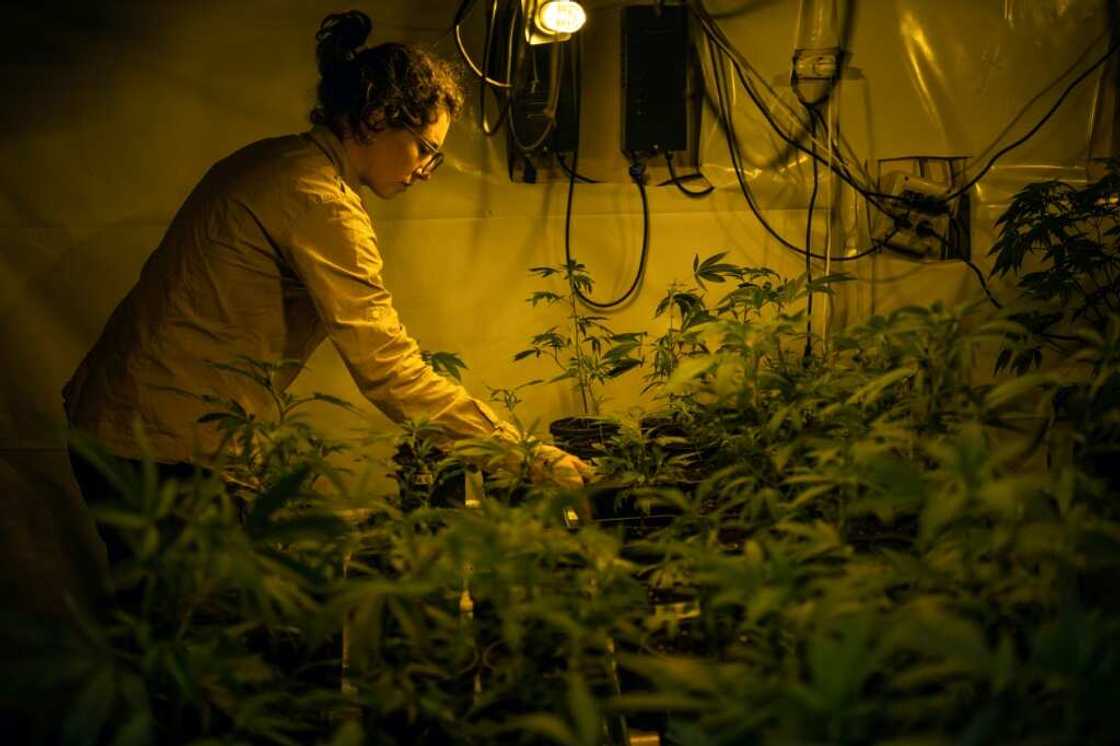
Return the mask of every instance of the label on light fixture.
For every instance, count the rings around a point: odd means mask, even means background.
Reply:
[[[544,31],[557,34],[571,34],[581,29],[586,20],[586,13],[580,4],[571,0],[548,0],[539,7],[537,18],[537,25]]]

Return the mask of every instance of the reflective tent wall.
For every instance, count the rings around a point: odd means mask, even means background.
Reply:
[[[54,2],[5,6],[0,218],[4,222],[0,302],[5,364],[0,370],[0,471],[6,596],[17,592],[44,609],[58,602],[54,589],[87,583],[91,530],[66,466],[60,389],[131,284],[183,198],[212,163],[253,139],[306,130],[315,87],[314,31],[336,4],[317,2]],[[954,158],[969,176],[1040,121],[1067,87],[1115,42],[1115,18],[1105,0],[865,0],[829,3],[789,0],[708,0],[705,6],[728,38],[779,97],[791,102],[790,66],[805,12],[823,9],[828,23],[850,22],[845,70],[824,113],[870,175],[897,163]],[[477,82],[467,78],[471,105],[446,142],[448,162],[433,181],[390,203],[365,194],[385,259],[384,274],[404,323],[425,349],[455,352],[467,362],[463,382],[476,395],[552,374],[544,361],[512,362],[529,337],[559,321],[524,300],[542,285],[527,268],[563,262],[568,184],[560,179],[531,184],[510,181],[505,137],[487,138],[479,131]],[[629,286],[640,262],[642,204],[620,149],[620,2],[586,1],[579,171],[599,183],[577,185],[572,206],[571,251],[594,276],[596,298],[616,297]],[[770,236],[747,207],[711,105],[701,103],[693,164],[717,188],[706,200],[690,199],[671,186],[654,186],[668,176],[662,162],[650,161],[648,262],[637,295],[608,317],[615,330],[657,330],[652,311],[672,281],[688,279],[693,258],[728,251],[728,260],[797,275],[805,260]],[[970,236],[974,263],[986,274],[994,222],[1017,188],[1045,177],[1084,181],[1092,160],[1117,154],[1116,63],[1094,67],[1030,139],[998,160],[971,192]],[[965,264],[878,252],[857,261],[814,265],[814,272],[847,270],[858,278],[815,312],[819,328],[849,323],[906,303],[966,302],[985,298],[975,275]],[[731,93],[747,182],[774,231],[803,247],[812,179],[807,156],[767,166],[784,145],[740,89]],[[458,54],[449,29],[458,0],[381,0],[357,5],[374,19],[373,43],[393,39],[428,44],[450,59]],[[867,205],[822,168],[811,245],[838,258],[860,254],[871,243]],[[362,405],[378,430],[394,428],[360,397],[330,345],[322,346],[296,384],[300,391],[325,391]],[[579,411],[580,402],[563,383],[524,389],[521,417],[542,422]],[[606,410],[620,412],[641,400],[637,376],[611,383]],[[463,27],[465,45],[478,53],[483,33],[478,12]],[[699,77],[710,81],[714,70],[701,45]],[[343,430],[357,423],[324,416],[323,426]]]

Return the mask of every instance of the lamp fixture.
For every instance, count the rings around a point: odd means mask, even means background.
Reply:
[[[557,34],[571,34],[581,29],[586,20],[586,14],[583,8],[579,3],[572,0],[548,0],[539,6],[536,19],[538,27],[545,32]]]
[[[579,2],[572,0],[522,0],[525,23],[526,40],[532,45],[564,41],[568,40],[572,34],[582,28],[586,20],[586,12]]]

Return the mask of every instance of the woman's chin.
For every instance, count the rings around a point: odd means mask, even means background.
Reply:
[[[371,187],[371,191],[379,198],[387,200],[393,199],[403,193],[409,186],[401,182],[396,182],[391,184],[387,184]]]

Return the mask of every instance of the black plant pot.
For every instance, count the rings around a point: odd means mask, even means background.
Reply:
[[[666,442],[661,447],[664,452],[687,461],[688,465],[684,470],[684,479],[678,486],[683,492],[690,492],[715,468],[718,449],[710,444],[696,443],[690,439],[690,432],[679,422],[669,415],[653,415],[642,418],[640,422],[641,433],[648,439],[657,438],[676,438],[681,440]]]
[[[620,432],[620,425],[613,421],[592,417],[571,417],[555,420],[550,424],[549,430],[557,446],[582,459],[592,459],[605,454],[610,440]],[[629,529],[631,522],[643,518],[630,499],[619,488],[601,485],[592,490],[589,496],[592,516],[601,525],[619,524]]]
[[[679,424],[675,418],[670,415],[661,414],[643,416],[639,424],[642,434],[647,437],[670,436],[677,436],[682,437],[686,435],[684,428]]]
[[[625,490],[614,487],[593,489],[590,496],[592,514],[599,527],[606,529],[619,529],[627,541],[637,540],[646,536],[653,530],[667,525],[680,511],[664,506],[660,506],[648,511],[639,508],[631,495]]]
[[[591,417],[571,417],[555,420],[550,424],[549,431],[558,447],[582,459],[588,459],[603,455],[607,443],[621,431],[618,423],[606,419]]]
[[[464,470],[459,464],[441,470],[438,466],[445,455],[441,450],[432,448],[423,459],[406,443],[400,443],[392,459],[395,469],[393,475],[398,483],[402,509],[408,512],[420,507],[462,507],[465,502]]]

